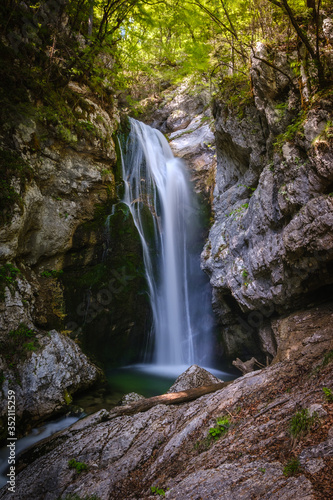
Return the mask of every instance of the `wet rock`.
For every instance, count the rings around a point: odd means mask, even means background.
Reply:
[[[200,387],[222,382],[222,381],[206,370],[202,368],[197,365],[191,365],[187,370],[178,377],[174,383],[169,389],[167,393],[179,392],[194,388]]]
[[[6,361],[0,354],[0,368],[3,373],[2,393],[6,395],[9,389],[15,391],[16,403],[16,413],[17,423],[28,416],[31,422],[41,420],[65,407],[71,402],[71,396],[79,390],[89,387],[101,377],[101,370],[91,363],[74,341],[52,329],[46,336],[37,335],[39,346],[36,350],[26,354],[26,358],[19,361],[15,367],[8,366]],[[7,411],[6,399],[2,399],[0,405],[0,416],[4,417]]]
[[[217,159],[216,182],[214,193],[214,222],[201,258],[202,268],[208,273],[213,290],[213,307],[219,319],[224,352],[231,359],[241,355],[247,358],[255,356],[263,363],[266,355],[270,359],[275,355],[276,347],[272,325],[275,317],[288,313],[316,300],[320,303],[320,291],[333,285],[331,269],[333,258],[333,204],[331,196],[332,170],[330,166],[333,152],[332,143],[325,135],[325,127],[333,120],[332,107],[325,98],[310,110],[296,135],[290,140],[282,137],[288,125],[294,122],[300,103],[286,56],[272,52],[263,44],[259,44],[253,53],[251,74],[253,83],[254,104],[245,106],[240,115],[218,100],[214,103],[215,131]],[[259,60],[272,57],[280,72]],[[279,136],[280,145],[273,146]]]
[[[125,394],[122,398],[120,402],[120,405],[126,405],[131,403],[135,401],[140,401],[138,400],[144,399],[144,396],[134,392],[130,392],[132,393]]]

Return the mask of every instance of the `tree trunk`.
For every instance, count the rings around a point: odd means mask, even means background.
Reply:
[[[88,28],[88,36],[91,37],[92,35],[93,26],[93,22],[94,0],[90,0],[89,5],[89,11]]]
[[[161,404],[169,405],[182,403],[190,401],[202,396],[219,390],[226,386],[230,382],[223,382],[179,392],[166,394],[136,401],[128,405],[115,407],[110,412],[109,417],[113,418],[124,415],[129,415],[148,410],[154,406]]]

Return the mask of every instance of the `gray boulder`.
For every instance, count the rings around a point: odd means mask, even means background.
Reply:
[[[221,383],[222,381],[206,370],[194,364],[190,366],[187,370],[178,377],[174,383],[166,393],[179,392],[194,388],[211,385],[217,383]]]

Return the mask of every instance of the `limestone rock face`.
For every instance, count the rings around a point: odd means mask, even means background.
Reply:
[[[212,200],[216,165],[215,143],[213,130],[214,122],[210,106],[210,92],[203,86],[192,86],[186,79],[177,89],[164,91],[164,97],[160,103],[158,109],[154,108],[153,112],[142,118],[151,126],[160,130],[168,136],[171,148],[175,156],[182,158],[186,163],[196,193],[200,193],[210,204]]]
[[[9,389],[15,391],[16,405],[16,416],[18,421],[23,417],[30,420],[29,425],[58,411],[71,402],[71,397],[77,390],[89,387],[101,377],[101,371],[89,361],[74,341],[52,329],[47,335],[37,335],[39,346],[37,350],[27,354],[25,359],[21,360],[12,368],[8,368],[0,354],[0,368],[4,377],[1,390],[2,396],[0,403],[0,418],[5,416],[7,411],[7,393]]]
[[[8,332],[15,329],[20,323],[23,323],[30,327],[34,324],[32,318],[35,305],[34,286],[22,276],[19,276],[16,281],[16,286],[11,288],[7,287],[4,290],[4,296],[2,301],[0,301],[0,339],[3,340]]]
[[[94,210],[96,204],[106,202],[108,193],[107,186],[114,184],[114,177],[109,169],[111,160],[113,163],[116,157],[100,159],[89,157],[90,151],[83,152],[63,149],[60,145],[51,147],[47,147],[37,156],[30,155],[29,164],[33,166],[34,172],[34,178],[23,193],[23,211],[15,213],[9,225],[0,228],[0,260],[7,260],[23,259],[27,265],[36,265],[42,259],[53,258],[55,263],[60,267],[62,262],[61,257],[72,247],[74,234],[79,225],[93,218]],[[105,169],[109,178],[105,180]]]
[[[271,359],[275,352],[276,341],[272,328],[272,321],[277,316],[296,309],[305,303],[314,303],[332,285],[333,237],[333,200],[331,195],[333,150],[332,138],[327,129],[332,121],[332,103],[329,98],[322,99],[299,123],[299,130],[289,136],[285,132],[288,124],[295,124],[298,119],[299,99],[289,66],[282,55],[276,53],[274,63],[283,72],[278,72],[253,56],[251,73],[253,85],[254,103],[244,108],[242,117],[231,110],[222,102],[216,101],[214,107],[217,160],[216,184],[214,192],[214,222],[201,258],[202,268],[208,273],[213,290],[213,305],[220,322],[225,353],[233,359],[241,353],[246,357],[260,355],[260,349]],[[258,58],[268,58],[267,50],[263,44],[258,44],[255,53]]]
[[[332,405],[324,402],[322,386],[331,387],[333,383],[332,363],[325,365],[323,356],[333,348],[331,332],[321,328],[321,318],[326,313],[323,309],[298,311],[298,324],[304,323],[302,350],[290,350],[290,356],[262,370],[250,373],[232,382],[222,389],[187,403],[168,406],[161,404],[138,414],[108,419],[105,410],[77,422],[66,430],[37,445],[23,454],[18,465],[22,469],[17,478],[16,499],[23,500],[30,498],[54,500],[62,496],[76,495],[80,497],[95,495],[102,500],[116,499],[121,500],[154,498],[150,487],[156,486],[164,490],[166,499],[187,499],[194,497],[223,499],[240,498],[247,500],[257,498],[278,500],[296,498],[316,499],[319,490],[326,499],[330,497],[331,480],[328,467],[324,480],[316,474],[332,459]],[[300,408],[310,408],[320,404],[328,414],[321,416],[321,425],[314,428],[306,437],[293,441],[289,431],[290,420]],[[209,439],[209,431],[221,416],[227,416],[231,424],[228,431],[217,440]],[[295,476],[286,476],[283,472],[288,460],[299,455],[302,468]],[[79,474],[67,465],[72,458],[87,465],[87,469]],[[293,316],[285,319],[284,328],[291,328],[297,319]],[[12,495],[2,488],[0,498],[6,500]],[[286,343],[284,350],[291,348]]]
[[[216,167],[216,159],[214,143],[214,135],[212,129],[212,117],[209,107],[204,113],[197,116],[191,120],[187,127],[177,132],[172,132],[169,136],[170,146],[175,156],[179,157],[185,160],[193,183],[195,192],[200,193],[210,201],[212,201],[212,197]]]
[[[164,99],[159,105],[158,110],[154,109],[150,118],[151,126],[158,129],[167,134],[173,132],[186,129],[192,120],[206,111],[209,107],[210,94],[209,91],[191,87],[191,83],[185,80],[179,87],[174,90],[164,92]]]
[[[35,421],[49,416],[68,404],[71,394],[90,385],[100,376],[100,372],[81,351],[77,344],[54,330],[67,330],[64,319],[70,308],[64,293],[64,285],[58,278],[64,269],[81,266],[81,272],[102,254],[103,238],[103,221],[100,215],[116,196],[115,171],[116,153],[112,136],[117,129],[119,118],[116,110],[111,104],[104,110],[88,89],[71,81],[71,91],[79,96],[81,104],[85,101],[84,110],[80,108],[75,110],[79,122],[88,125],[90,133],[82,133],[81,137],[71,136],[62,140],[56,128],[36,116],[15,118],[1,130],[0,146],[15,158],[21,158],[29,170],[24,186],[14,172],[11,179],[6,179],[15,189],[19,202],[13,205],[5,218],[1,218],[0,233],[0,309],[1,375],[3,396],[8,388],[15,389],[17,397],[17,424],[28,418]],[[22,359],[13,361],[10,350],[10,332],[15,333],[20,326],[37,332],[40,346],[36,351],[26,352]],[[1,416],[6,411],[2,405]]]
[[[187,370],[178,377],[174,383],[167,392],[168,393],[178,392],[183,391],[194,388],[211,385],[215,383],[221,383],[222,381],[206,370],[202,368],[197,365],[191,365]]]
[[[333,20],[330,18],[325,18],[323,22],[323,31],[326,38],[332,45],[333,42]]]

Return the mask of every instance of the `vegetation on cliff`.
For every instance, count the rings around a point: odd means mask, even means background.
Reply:
[[[4,0],[0,7],[0,60],[3,68],[1,78],[2,120],[8,120],[8,111],[25,114],[31,102],[38,106],[40,116],[51,123],[63,120],[70,129],[77,126],[73,112],[80,98],[68,89],[68,83],[74,80],[89,87],[107,105],[116,93],[127,104],[131,104],[133,99],[155,92],[189,75],[198,79],[213,80],[218,83],[228,82],[231,76],[237,82],[241,77],[249,81],[249,57],[263,59],[256,51],[256,42],[263,41],[271,48],[278,46],[288,54],[297,51],[297,60],[289,60],[296,72],[304,71],[308,74],[314,90],[327,84],[331,77],[327,48],[329,41],[323,30],[323,22],[332,9],[329,0],[254,0],[250,2],[225,0],[201,1],[154,0],[150,1],[132,0],[125,2],[118,0]],[[273,57],[269,56],[264,61],[268,66],[277,67]]]

